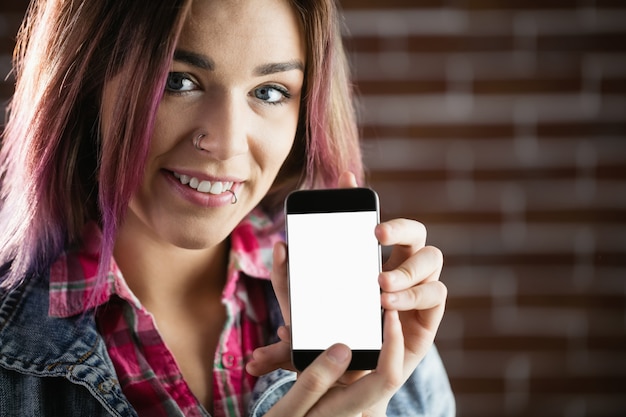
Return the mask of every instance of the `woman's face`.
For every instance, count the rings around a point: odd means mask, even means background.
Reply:
[[[168,79],[165,94],[158,110],[155,128],[142,185],[131,201],[127,221],[135,221],[160,240],[185,248],[206,248],[223,241],[244,216],[258,204],[268,191],[294,143],[304,76],[305,46],[298,15],[287,0],[242,1],[230,0],[195,0],[189,17],[182,32]],[[199,143],[203,150],[194,146],[194,138],[201,134],[205,135]],[[236,194],[237,204],[231,204],[233,197],[230,189]]]

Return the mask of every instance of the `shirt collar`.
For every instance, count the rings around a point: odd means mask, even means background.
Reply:
[[[68,317],[84,313],[105,303],[115,294],[139,308],[141,304],[128,287],[114,259],[112,259],[105,280],[97,279],[98,267],[102,237],[99,227],[94,223],[89,223],[84,229],[82,246],[76,251],[64,252],[52,266],[50,272],[50,287],[49,316],[54,317]],[[228,280],[224,292],[224,297],[233,292],[240,272],[253,278],[269,280],[271,271],[273,246],[277,242],[283,240],[283,236],[268,216],[259,209],[254,209],[231,233],[231,248],[229,258]]]

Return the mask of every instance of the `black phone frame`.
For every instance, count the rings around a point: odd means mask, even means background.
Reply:
[[[285,226],[288,239],[287,215],[296,214],[342,212],[376,211],[378,216],[377,222],[381,221],[378,195],[373,189],[364,187],[350,188],[306,190],[298,190],[289,194],[285,201]],[[371,370],[376,368],[381,350],[352,350],[352,358],[347,370]],[[298,371],[302,371],[316,359],[324,350],[296,350],[292,349],[291,352],[293,365]],[[381,327],[383,322],[384,312],[381,308]],[[383,262],[379,258],[379,265]],[[379,248],[379,257],[381,252]]]

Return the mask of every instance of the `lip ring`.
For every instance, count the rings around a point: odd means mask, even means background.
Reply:
[[[228,192],[229,192],[233,195],[232,196],[231,204],[235,205],[238,201],[237,195],[235,193],[232,189],[229,189],[225,191]]]

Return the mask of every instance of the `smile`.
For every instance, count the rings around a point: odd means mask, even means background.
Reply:
[[[186,185],[195,190],[202,193],[211,194],[217,195],[225,192],[231,189],[233,185],[233,182],[211,181],[201,181],[197,178],[173,172],[174,177],[178,179],[182,185]]]

